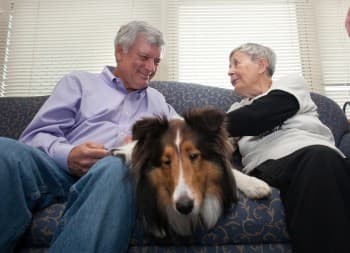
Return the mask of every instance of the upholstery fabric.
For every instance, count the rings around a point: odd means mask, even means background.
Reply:
[[[37,111],[47,98],[47,96],[39,96],[37,97],[1,97],[0,102],[0,136],[4,136],[16,139],[20,136],[21,133],[24,129],[29,123],[32,118],[33,118]]]
[[[229,209],[219,221],[216,227],[209,231],[201,230],[194,237],[190,238],[179,239],[175,242],[156,239],[150,237],[137,225],[131,241],[131,252],[136,252],[137,247],[149,246],[149,252],[155,252],[151,245],[157,245],[179,247],[174,245],[180,245],[189,249],[194,245],[198,248],[202,248],[201,250],[209,246],[214,249],[216,245],[265,244],[275,243],[280,244],[288,243],[289,239],[288,234],[286,230],[284,210],[279,195],[279,191],[273,188],[273,193],[269,198],[261,200],[252,200],[245,198],[243,194],[239,194],[239,201]],[[22,247],[29,247],[44,248],[48,246],[52,238],[59,219],[63,212],[65,204],[55,204],[34,215],[32,224],[27,231],[22,240]],[[172,252],[170,251],[158,251],[161,252]]]
[[[273,194],[268,198],[261,200],[251,200],[239,193],[239,201],[232,206],[219,221],[216,227],[209,231],[199,230],[193,237],[180,239],[176,242],[151,238],[137,224],[131,240],[129,252],[158,253],[176,253],[180,252],[197,253],[219,253],[234,252],[255,253],[292,252],[286,227],[284,209],[277,189],[273,189]],[[161,81],[153,81],[150,85],[163,93],[167,101],[181,114],[188,108],[210,106],[226,111],[233,102],[242,99],[231,89],[227,89],[205,86],[199,84]],[[12,138],[17,138],[47,98],[47,96],[39,97],[0,97],[0,135]],[[38,212],[34,212],[32,222],[20,242],[16,252],[24,252],[41,253],[47,251],[59,219],[64,210],[65,203],[58,203]],[[350,135],[345,115],[339,106],[332,100],[319,94],[312,93],[312,98],[318,106],[321,121],[330,127],[335,137],[336,142],[345,154],[350,154]]]

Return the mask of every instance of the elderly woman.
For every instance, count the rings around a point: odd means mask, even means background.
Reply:
[[[335,146],[331,131],[319,120],[316,106],[312,100],[305,81],[302,77],[293,74],[276,81],[271,79],[275,69],[275,53],[269,48],[259,44],[247,43],[233,50],[230,55],[229,75],[236,92],[246,98],[241,101],[232,105],[228,112],[228,129],[231,136],[240,137],[238,144],[242,157],[243,169],[246,173],[261,178],[271,185],[279,189],[286,212],[288,229],[293,245],[293,252],[300,253],[350,253],[350,169],[349,162]]]

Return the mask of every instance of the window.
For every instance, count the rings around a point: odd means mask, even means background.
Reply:
[[[296,19],[296,8],[295,4],[288,1],[283,1],[235,0],[237,1],[225,0],[216,1],[206,0],[199,1],[193,0],[184,0],[179,2],[178,13],[179,20],[174,29],[178,30],[179,43],[178,48],[178,54],[173,62],[177,64],[178,74],[176,79],[189,82],[194,81],[200,83],[225,87],[231,87],[227,73],[228,69],[228,57],[231,50],[241,44],[248,42],[260,43],[271,47],[276,52],[279,64],[276,69],[276,78],[291,71],[302,73],[300,55],[298,29]]]
[[[335,100],[342,107],[346,101],[350,101],[350,39],[347,34],[344,27],[345,16],[350,5],[350,1],[328,1],[322,0],[315,5],[315,9],[317,20],[317,25],[316,27],[318,36],[317,39],[320,49],[320,59],[319,61],[322,66],[322,79],[325,90],[325,94]],[[348,118],[350,118],[350,111],[348,107],[347,113]]]
[[[4,33],[8,33],[6,47],[0,53],[2,62],[3,74],[0,80],[3,95],[11,96],[32,95],[41,95],[50,94],[53,87],[62,76],[74,70],[84,70],[94,72],[100,72],[104,65],[115,65],[114,54],[114,37],[120,25],[126,23],[130,20],[142,17],[152,24],[157,25],[161,23],[160,16],[161,10],[160,1],[149,0],[146,4],[141,1],[117,0],[103,0],[99,1],[89,0],[59,0],[5,0],[7,9],[8,25]]]

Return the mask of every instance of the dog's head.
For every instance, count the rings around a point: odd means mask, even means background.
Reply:
[[[191,110],[184,115],[184,120],[177,119],[169,120],[165,118],[150,118],[137,121],[133,127],[133,137],[137,142],[132,155],[133,170],[136,181],[136,195],[140,218],[146,229],[157,237],[163,237],[176,235],[187,236],[192,234],[199,224],[207,228],[213,227],[225,208],[229,207],[236,198],[236,187],[231,168],[230,161],[232,153],[232,147],[227,140],[228,136],[226,130],[224,113],[214,109],[202,109],[200,110]]]

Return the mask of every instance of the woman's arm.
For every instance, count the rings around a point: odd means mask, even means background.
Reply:
[[[227,114],[228,120],[228,130],[231,136],[256,136],[266,131],[270,130],[279,125],[292,116],[299,110],[299,104],[296,98],[290,93],[280,90],[273,90],[266,95],[253,101],[252,104],[245,106],[230,112]]]

